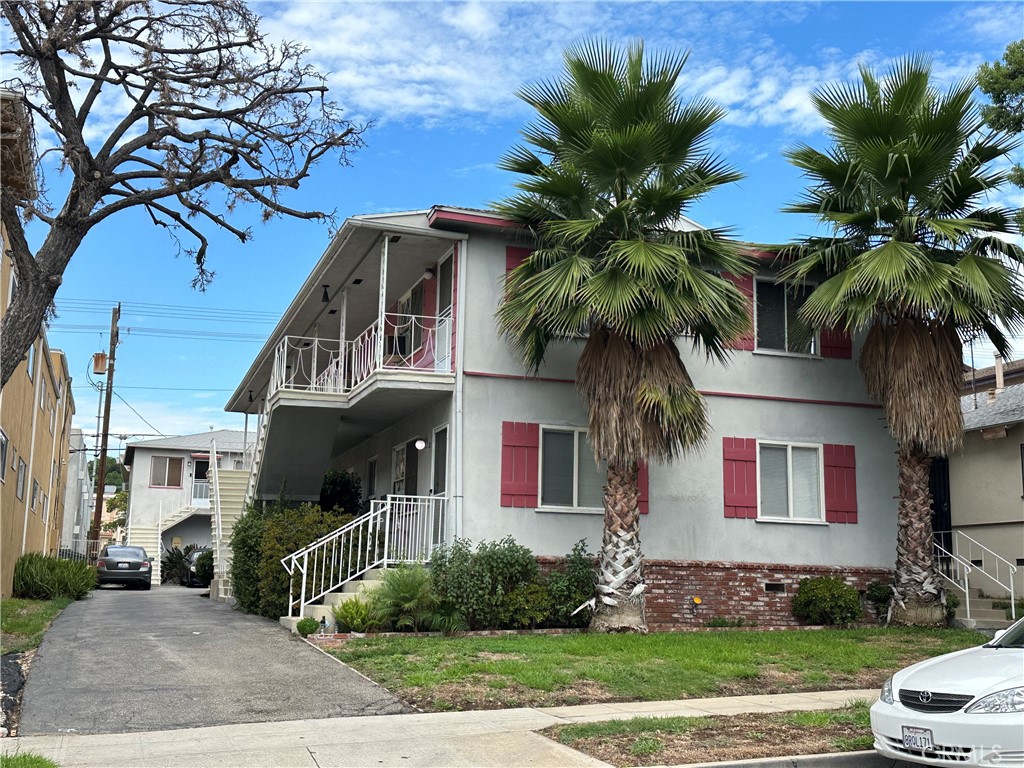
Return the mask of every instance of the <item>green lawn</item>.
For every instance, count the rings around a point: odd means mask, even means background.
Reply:
[[[0,768],[59,768],[58,764],[44,757],[28,752],[14,755],[6,755],[0,756]]]
[[[0,649],[4,653],[23,652],[37,647],[41,641],[44,632],[51,622],[73,600],[62,598],[47,601],[10,598],[5,598],[0,603]]]
[[[606,701],[667,700],[708,696],[811,690],[872,688],[880,685],[889,674],[915,661],[984,642],[982,636],[966,630],[938,630],[873,628],[848,630],[661,633],[645,635],[517,635],[493,637],[391,637],[347,640],[330,652],[389,689],[424,708],[436,710],[536,706]]]

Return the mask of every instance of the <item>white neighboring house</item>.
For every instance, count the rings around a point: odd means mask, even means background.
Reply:
[[[154,559],[154,577],[158,584],[160,577],[159,560],[165,550],[175,546],[182,547],[192,544],[210,548],[215,540],[215,524],[210,496],[211,444],[216,446],[217,467],[223,469],[241,469],[244,462],[245,432],[232,430],[217,430],[203,433],[129,443],[126,449],[124,463],[129,469],[128,543],[143,547]]]
[[[72,553],[85,556],[86,552],[86,538],[91,520],[91,499],[88,460],[89,454],[86,450],[82,429],[71,429],[69,435],[69,451],[66,474],[67,481],[64,506],[65,511],[60,538],[62,549],[69,549]]]

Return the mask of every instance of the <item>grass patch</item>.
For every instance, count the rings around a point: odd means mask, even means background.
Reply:
[[[709,696],[877,687],[894,671],[926,658],[983,643],[979,634],[965,630],[878,627],[813,631],[654,633],[647,635],[518,635],[491,637],[401,637],[350,639],[328,651],[407,700],[427,710],[504,708],[510,706],[547,706],[608,701],[658,701]]]
[[[5,598],[0,603],[0,648],[4,654],[22,652],[38,647],[44,632],[51,622],[72,600],[65,598],[49,600],[36,600],[12,598]]]
[[[0,756],[0,765],[3,768],[59,768],[58,764],[48,759],[36,754],[26,752],[13,755],[6,755]]]
[[[870,749],[872,744],[868,702],[852,702],[845,707],[833,710],[746,714],[731,716],[648,718],[560,726],[544,731],[546,735],[589,755],[617,766],[669,765],[684,762],[712,762],[797,754],[819,754]]]

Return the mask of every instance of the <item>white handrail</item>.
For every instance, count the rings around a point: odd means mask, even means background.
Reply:
[[[938,541],[933,541],[934,551],[939,555],[940,565],[943,557],[951,563],[955,563],[961,567],[953,573],[962,575],[962,584],[940,566],[940,573],[946,580],[953,584],[964,593],[964,603],[967,620],[970,620],[970,606],[969,577],[972,570],[972,565],[955,554],[944,548]]]
[[[398,563],[427,563],[435,549],[446,540],[447,497],[390,495],[384,500],[371,501],[371,510],[280,560],[289,575],[289,616],[303,617],[305,608],[328,593],[337,590],[372,569]],[[296,575],[300,583],[296,585]]]
[[[219,469],[217,465],[215,439],[211,439],[211,445],[209,471],[214,492],[213,499],[215,525],[218,579],[218,589],[221,589],[227,577],[227,571],[223,538],[222,503],[219,482]]]
[[[1014,577],[1017,571],[1017,566],[960,530],[952,530],[953,538],[953,551],[958,557],[972,563],[976,559],[981,559],[984,564],[987,558],[994,559],[996,563],[993,575],[984,565],[976,567],[976,571],[1001,587],[1006,588],[1009,593],[1012,620],[1016,619],[1015,610]],[[1007,575],[1004,583],[1000,575],[1000,562],[1006,566]],[[982,554],[981,558],[975,558],[976,548]],[[967,551],[965,556],[961,551],[961,542]]]

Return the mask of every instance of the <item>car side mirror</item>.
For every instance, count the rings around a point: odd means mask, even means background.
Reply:
[[[994,632],[993,641],[997,641],[1005,634],[1006,630],[1004,629],[1000,629]]]

